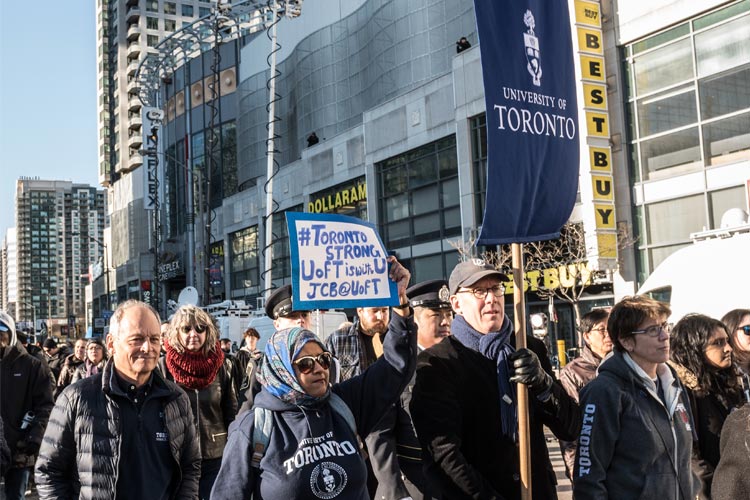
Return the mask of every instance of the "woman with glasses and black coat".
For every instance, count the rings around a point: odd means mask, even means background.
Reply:
[[[721,321],[699,314],[691,314],[684,317],[675,325],[671,337],[671,365],[676,371],[687,393],[692,412],[696,440],[693,444],[693,466],[702,481],[702,493],[706,498],[710,498],[713,473],[719,461],[720,455],[720,435],[725,420],[731,411],[742,404],[743,398],[739,372],[732,361],[732,348],[728,341],[728,331]]]
[[[368,435],[388,409],[395,404],[413,375],[416,362],[416,329],[405,293],[411,274],[393,258],[389,257],[391,279],[397,282],[401,307],[395,307],[383,345],[383,355],[360,375],[334,385],[329,384],[332,357],[320,340],[311,331],[296,327],[277,331],[266,344],[264,362],[258,377],[262,385],[251,410],[240,414],[231,427],[220,471],[212,492],[212,500],[267,499],[279,500],[332,498],[369,500],[366,465],[361,453],[360,439]]]
[[[666,322],[671,312],[667,305],[643,296],[626,297],[612,308],[608,322],[608,333],[614,345],[614,353],[600,364],[598,376],[581,391],[582,428],[579,436],[573,483],[575,500],[610,498],[626,499],[657,498],[663,500],[693,500],[696,496],[701,482],[691,472],[693,426],[688,399],[675,372],[667,363],[670,352],[670,327]]]
[[[166,378],[175,382],[184,390],[190,401],[199,441],[201,457],[201,476],[199,486],[199,498],[209,499],[211,489],[218,473],[227,439],[229,425],[234,419],[237,409],[237,401],[232,381],[232,363],[226,359],[219,345],[218,329],[211,315],[196,306],[186,305],[179,308],[171,320],[164,340],[165,356],[159,359],[159,369]]]

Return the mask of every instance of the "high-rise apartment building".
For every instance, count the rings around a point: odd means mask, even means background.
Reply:
[[[0,281],[2,290],[2,310],[10,312],[15,312],[15,305],[17,298],[17,260],[16,237],[16,228],[8,228],[2,242],[2,252],[1,256],[2,278]]]
[[[170,1],[160,0],[97,0],[97,73],[99,149],[99,182],[109,189],[109,212],[111,224],[111,267],[118,269],[111,283],[112,289],[117,291],[117,300],[129,296],[133,281],[139,287],[139,281],[150,280],[153,274],[153,245],[150,241],[150,220],[144,204],[142,144],[141,102],[138,96],[136,73],[140,64],[164,38],[176,30],[210,13],[213,2],[193,0]]]
[[[64,181],[29,179],[18,179],[16,197],[17,264],[17,296],[15,312],[16,320],[46,319],[48,327],[57,333],[65,333],[54,327],[68,325],[74,316],[76,324],[83,325],[86,309],[84,291],[89,279],[88,272],[89,266],[103,257],[103,232],[106,225],[106,193],[91,186]]]

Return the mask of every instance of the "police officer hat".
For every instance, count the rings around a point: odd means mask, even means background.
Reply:
[[[422,282],[412,286],[406,291],[411,307],[424,307],[434,309],[450,309],[451,305],[449,301],[450,294],[447,281],[440,279],[435,279]]]
[[[292,301],[292,292],[291,285],[285,285],[273,291],[266,302],[265,309],[266,315],[270,318],[274,320],[287,315],[293,312]]]

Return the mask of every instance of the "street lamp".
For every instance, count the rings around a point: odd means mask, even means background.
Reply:
[[[110,311],[110,287],[109,274],[108,259],[107,255],[108,253],[108,249],[107,245],[103,241],[96,238],[88,234],[84,235],[77,233],[72,233],[71,236],[86,236],[92,241],[102,246],[104,255],[103,260],[103,269],[105,276],[106,298],[106,309]]]

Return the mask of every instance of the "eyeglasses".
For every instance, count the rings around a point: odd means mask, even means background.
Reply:
[[[328,352],[323,352],[317,356],[306,356],[299,358],[293,362],[297,367],[301,374],[308,374],[312,372],[316,362],[324,369],[328,369],[332,362],[332,355]]]
[[[750,325],[745,325],[737,328],[737,331],[744,331],[742,332],[746,335],[750,335]]]
[[[653,325],[641,330],[635,330],[630,333],[637,334],[645,334],[652,338],[656,338],[663,332],[669,335],[671,331],[673,324],[665,322],[658,325]]]
[[[603,326],[602,326],[598,328],[593,328],[591,329],[592,333],[593,331],[597,332],[602,335],[603,335],[608,332],[608,331],[607,327]]]
[[[196,333],[201,334],[205,332],[207,328],[205,325],[201,325],[199,324],[197,325],[184,325],[179,329],[183,332],[182,333],[186,335],[190,333],[191,330],[195,330]]]
[[[718,348],[722,349],[725,348],[728,343],[728,339],[726,338],[720,338],[715,340],[708,343],[707,345],[707,349],[710,348]]]
[[[504,296],[505,292],[505,288],[503,284],[499,284],[489,288],[475,288],[457,291],[456,293],[472,293],[476,299],[485,299],[490,292],[493,296],[497,298]]]

